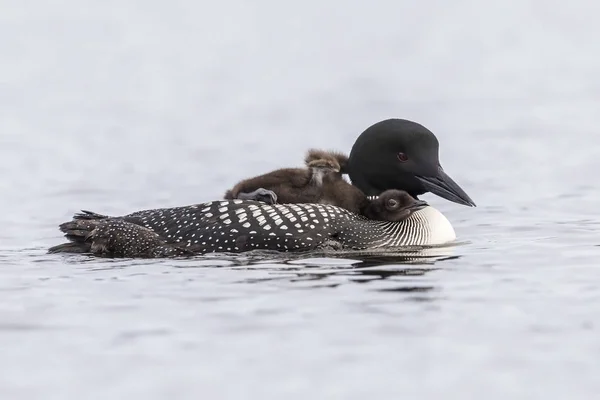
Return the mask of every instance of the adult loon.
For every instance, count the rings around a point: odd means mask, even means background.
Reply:
[[[60,226],[70,242],[51,248],[50,252],[91,252],[95,254],[118,255],[128,257],[159,257],[210,252],[235,252],[257,249],[291,251],[308,250],[325,246],[353,249],[366,249],[391,246],[436,245],[451,242],[456,238],[453,228],[445,217],[432,207],[425,207],[413,212],[402,222],[378,221],[371,220],[340,207],[324,204],[268,204],[252,201],[233,200],[229,201],[222,200],[186,207],[142,211],[122,217],[115,218],[87,212],[75,216],[73,220]],[[339,169],[348,174],[355,186],[366,195],[376,197],[388,189],[403,189],[414,198],[429,191],[456,203],[474,206],[473,200],[441,169],[438,158],[438,142],[433,134],[421,125],[406,120],[392,119],[376,123],[361,134],[352,148],[348,162]]]
[[[401,222],[377,221],[352,213],[340,207],[321,204],[266,204],[261,202],[244,200],[223,200],[183,207],[139,211],[122,217],[111,217],[87,211],[75,215],[72,221],[61,224],[60,228],[69,241],[49,249],[49,253],[90,253],[98,256],[121,257],[163,257],[186,256],[217,252],[238,253],[253,250],[274,250],[283,252],[319,250],[354,250],[444,244],[455,239],[454,231],[448,221],[435,209],[401,191],[387,191],[375,201],[379,208],[379,213],[386,213],[384,218]]]
[[[420,195],[429,192],[462,205],[475,206],[474,202],[457,183],[445,173],[439,161],[439,143],[435,135],[422,125],[412,121],[401,119],[387,119],[374,124],[365,130],[355,142],[348,158],[338,152],[334,154],[340,164],[340,173],[348,174],[352,183],[342,187],[337,187],[333,192],[338,194],[333,203],[357,212],[352,206],[356,201],[353,196],[360,196],[355,189],[353,193],[351,188],[356,188],[368,197],[375,197],[389,189],[403,189],[416,199]],[[261,189],[272,190],[281,201],[286,203],[319,202],[323,190],[315,187],[310,178],[310,171],[298,169],[282,169],[241,181],[225,194],[225,198],[252,198],[265,194]]]

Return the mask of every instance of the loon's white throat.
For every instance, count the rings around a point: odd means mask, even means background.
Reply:
[[[400,223],[406,230],[401,234],[404,239],[401,245],[438,245],[447,243],[456,240],[456,235],[453,227],[448,219],[438,210],[432,206],[428,206],[415,212],[406,220]],[[380,197],[376,195],[366,196],[369,201],[377,200]]]
[[[403,235],[406,239],[402,245],[442,245],[456,240],[456,233],[450,221],[438,210],[432,206],[428,206],[415,212],[400,224],[407,230],[407,234]]]

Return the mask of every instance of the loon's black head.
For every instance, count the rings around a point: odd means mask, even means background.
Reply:
[[[422,125],[408,120],[398,119],[389,119],[377,123],[366,129],[358,138],[352,147],[347,166],[343,172],[348,173],[353,184],[363,191],[368,196],[377,196],[382,192],[389,189],[399,189],[404,190],[414,197],[429,192],[462,205],[475,206],[471,198],[443,170],[439,161],[439,144],[435,135]]]

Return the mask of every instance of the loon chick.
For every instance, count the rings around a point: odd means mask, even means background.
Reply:
[[[193,255],[215,252],[239,253],[252,250],[305,251],[330,248],[355,250],[405,246],[438,245],[453,241],[456,237],[453,228],[445,217],[432,207],[424,207],[415,201],[403,206],[411,211],[399,216],[400,222],[374,221],[350,212],[340,207],[320,204],[266,204],[254,201],[234,200],[221,200],[183,207],[146,210],[119,217],[111,217],[86,211],[75,215],[71,221],[61,224],[60,229],[69,241],[49,249],[49,253],[91,253],[99,256],[122,257],[167,257]]]
[[[336,180],[341,179],[340,166],[339,162],[333,157],[327,157],[331,155],[325,152],[324,152],[322,157],[317,157],[309,152],[306,161],[306,166],[309,168],[311,176],[310,183],[318,187],[323,187],[324,183],[328,183]]]
[[[416,200],[405,191],[391,189],[384,192],[379,196],[369,201],[367,205],[363,209],[361,214],[370,219],[375,220],[397,222],[405,220],[414,212],[428,206],[427,202],[420,200]]]
[[[366,196],[357,188],[345,181],[342,177],[341,170],[346,166],[348,157],[339,152],[311,149],[307,152],[305,159],[306,168],[288,168],[280,169],[258,176],[243,180],[226,192],[224,198],[230,200],[235,199],[263,201],[270,204],[315,203],[336,205],[358,214],[368,203]]]
[[[321,169],[321,172],[330,172],[337,177],[341,177],[341,170],[346,167],[348,160],[348,156],[342,153],[334,151],[327,151],[313,148],[308,150],[304,160],[307,167]],[[313,174],[317,172],[319,171],[313,171]]]

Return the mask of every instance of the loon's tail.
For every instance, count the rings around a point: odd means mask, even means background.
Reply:
[[[84,210],[83,211],[74,215],[73,220],[59,225],[59,229],[64,233],[69,242],[52,247],[47,251],[50,253],[90,253],[92,244],[90,239],[94,230],[98,225],[99,222],[109,218],[108,216],[99,214]]]
[[[151,229],[120,219],[87,211],[83,211],[74,216],[71,221],[63,223],[59,227],[69,242],[49,248],[48,253],[86,253],[98,256],[119,257],[143,257],[147,258],[160,257],[187,256],[194,255],[193,251],[189,250],[178,243],[170,243]]]

